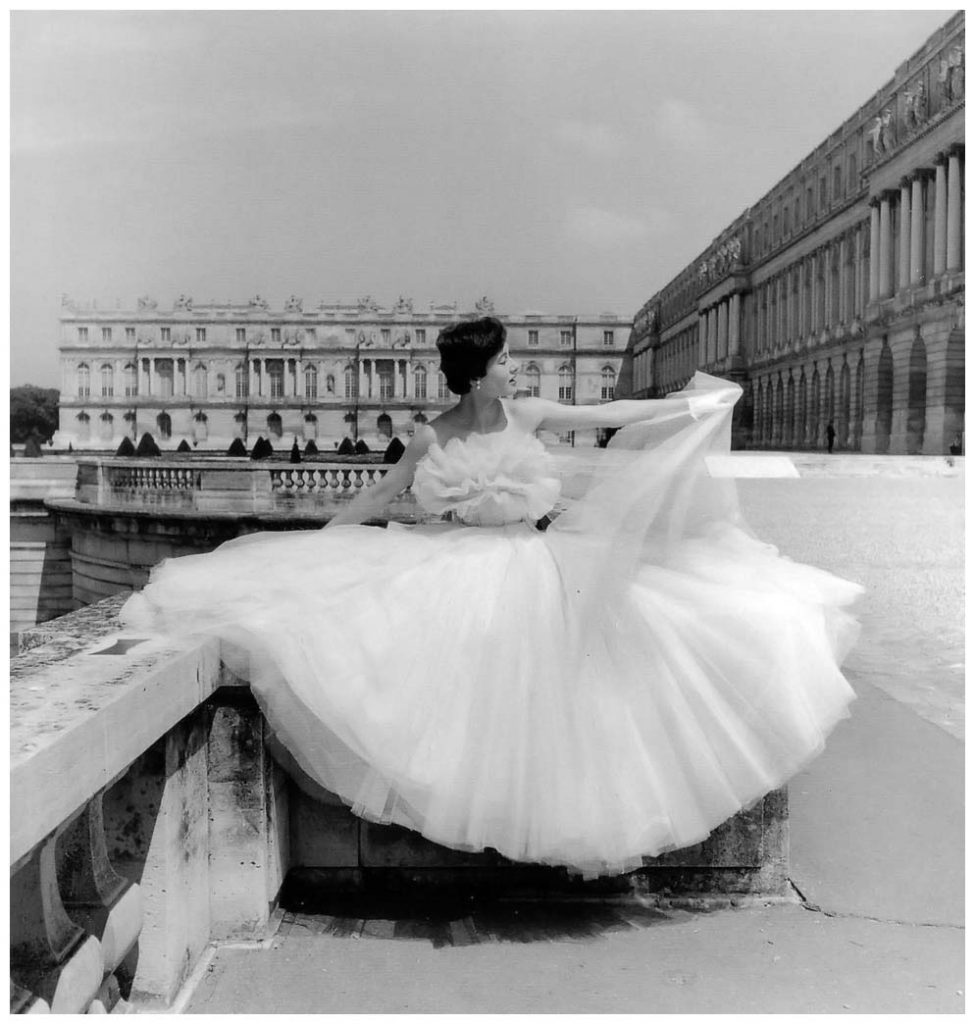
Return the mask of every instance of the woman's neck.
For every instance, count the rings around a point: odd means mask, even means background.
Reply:
[[[475,389],[460,397],[457,408],[460,419],[473,431],[485,432],[494,428],[504,419],[505,415],[500,398],[481,396]]]

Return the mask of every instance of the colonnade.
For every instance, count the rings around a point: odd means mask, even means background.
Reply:
[[[698,365],[702,367],[711,366],[720,361],[738,354],[740,349],[741,327],[741,295],[736,292],[699,312],[699,343],[700,347]]]
[[[871,303],[889,298],[899,289],[922,284],[947,272],[961,271],[963,258],[963,146],[958,144],[936,155],[933,167],[916,168],[912,174],[901,179],[899,189],[885,190],[870,200],[870,264],[869,295]],[[933,187],[933,204],[929,192]]]
[[[654,366],[653,379],[658,383],[658,387],[668,391],[681,387],[692,377],[698,366],[698,328],[696,324],[661,342],[660,346],[654,350]]]
[[[835,450],[858,450],[863,432],[865,369],[863,350],[851,354],[856,364],[851,365],[846,354],[762,375],[753,380],[751,386],[752,422],[752,445],[792,448],[826,448],[828,427],[833,424]]]
[[[862,316],[866,296],[865,278],[869,261],[868,235],[864,225],[859,225],[842,232],[825,244],[805,253],[789,266],[756,286],[755,305],[756,354],[763,354],[814,341],[824,332],[848,325]]]

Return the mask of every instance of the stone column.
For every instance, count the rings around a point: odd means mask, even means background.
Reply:
[[[368,379],[367,378],[366,368],[367,360],[361,359],[358,366],[358,397],[363,398],[367,396]]]
[[[739,354],[740,340],[741,296],[735,292],[729,299],[728,328],[728,355],[733,357]]]
[[[256,398],[260,397],[261,391],[260,387],[261,381],[261,360],[254,358],[251,362],[250,382],[249,393],[251,397]]]
[[[726,301],[722,301],[717,308],[717,318],[718,322],[717,337],[717,357],[719,360],[727,357],[728,347],[728,305]]]
[[[892,293],[892,229],[891,192],[885,190],[881,197],[879,216],[879,246],[880,244],[878,294],[881,299],[888,298]]]
[[[715,317],[715,312],[713,306],[707,310],[706,317],[707,317],[706,332],[706,350],[705,364],[710,365],[713,361],[713,356],[716,330]]]
[[[961,269],[961,259],[962,206],[961,189],[962,185],[961,150],[957,145],[950,148],[948,160],[947,185],[946,268],[950,271]]]
[[[910,282],[911,259],[911,235],[912,227],[911,204],[911,195],[912,183],[908,177],[903,177],[900,183],[899,218],[899,254],[898,277],[898,290],[906,288]]]
[[[922,283],[924,274],[924,236],[925,232],[924,213],[924,187],[925,173],[919,170],[914,173],[912,180],[910,241],[910,283],[914,285]]]
[[[945,153],[939,153],[936,158],[935,179],[935,210],[933,276],[939,276],[945,272],[946,266],[947,218],[947,192],[946,169],[947,159]]]
[[[839,301],[839,322],[843,324],[847,323],[851,317],[848,307],[848,292],[847,281],[849,250],[848,236],[845,232],[840,238],[838,259],[839,261],[838,286],[840,290]]]
[[[828,328],[832,326],[833,288],[833,279],[832,272],[834,257],[833,245],[827,245],[824,250],[823,262],[824,268],[824,291],[825,295],[824,306],[823,328]]]
[[[870,263],[869,302],[875,302],[880,294],[880,272],[881,264],[880,241],[880,204],[878,199],[872,199],[870,203],[871,216],[870,221]]]
[[[853,238],[854,250],[853,270],[854,274],[854,308],[851,312],[852,317],[858,316],[864,307],[863,294],[862,240],[862,228],[857,228]]]
[[[819,281],[817,263],[817,258],[814,253],[810,258],[810,293],[810,310],[809,323],[807,326],[807,333],[814,336],[817,332],[817,317],[819,301]]]

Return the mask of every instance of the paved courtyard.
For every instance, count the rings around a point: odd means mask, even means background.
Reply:
[[[857,580],[869,588],[860,608],[864,633],[847,666],[859,699],[818,760],[790,784],[792,831],[791,877],[803,901],[696,912],[668,907],[617,905],[502,904],[490,906],[335,906],[328,915],[287,915],[276,935],[262,948],[224,948],[201,970],[187,1009],[199,1012],[964,1012],[963,473],[921,461],[892,460],[884,473],[861,475],[810,467],[801,480],[756,480],[741,483],[742,504],[755,532],[789,555]]]

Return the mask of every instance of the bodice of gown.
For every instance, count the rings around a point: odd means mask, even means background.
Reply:
[[[469,526],[500,526],[523,521],[535,522],[552,509],[560,494],[560,483],[552,468],[552,461],[544,446],[536,437],[519,432],[509,424],[503,431],[485,434],[472,434],[465,438],[451,438],[442,446],[433,442],[416,467],[412,489],[415,499],[426,510],[435,514],[451,513],[453,518]]]

